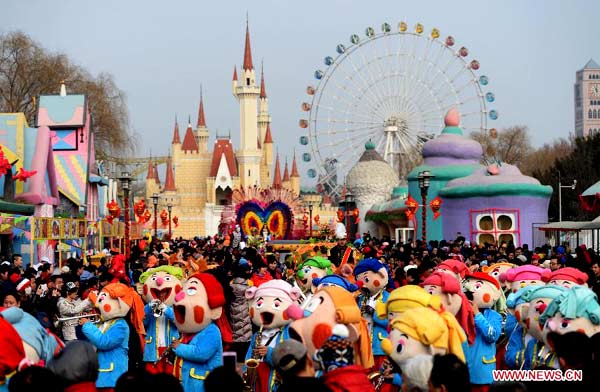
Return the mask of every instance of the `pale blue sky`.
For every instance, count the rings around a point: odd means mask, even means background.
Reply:
[[[385,21],[395,27],[400,20],[423,23],[427,30],[437,26],[444,35],[452,34],[481,64],[481,71],[491,78],[490,88],[496,95],[495,109],[501,114],[496,127],[524,124],[530,127],[535,146],[573,132],[573,85],[576,72],[591,58],[600,61],[599,25],[600,1],[527,1],[523,0],[489,1],[341,1],[312,0],[298,1],[230,1],[174,0],[170,1],[112,0],[92,1],[70,0],[1,0],[0,5],[0,31],[23,30],[48,49],[64,52],[74,61],[95,73],[105,71],[113,74],[118,85],[127,95],[132,128],[143,136],[143,145],[138,154],[165,154],[171,138],[174,112],[186,123],[189,112],[195,125],[200,83],[204,86],[205,105],[208,126],[214,132],[218,128],[223,135],[230,129],[234,135],[239,127],[238,106],[231,93],[232,67],[242,63],[246,10],[249,14],[254,65],[264,59],[274,138],[276,142],[289,141],[287,146],[279,145],[279,150],[290,155],[299,137],[298,119],[303,115],[299,107],[305,96],[305,85],[314,83],[313,72],[322,65],[323,56],[334,54],[336,44],[347,41],[351,33],[363,34],[366,26],[378,27]]]

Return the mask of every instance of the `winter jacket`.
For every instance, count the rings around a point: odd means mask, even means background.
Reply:
[[[245,292],[249,287],[247,279],[237,277],[232,280],[231,286],[233,293],[233,299],[230,305],[230,317],[234,343],[235,342],[249,342],[252,336],[252,327],[249,312],[249,307],[248,302],[245,296]]]
[[[469,346],[468,350],[465,354],[469,371],[471,383],[479,385],[491,384],[493,381],[493,370],[496,369],[496,342],[500,336],[502,325],[502,316],[492,309],[485,309],[482,313],[478,313],[474,318],[476,330],[476,334],[474,344]]]
[[[179,333],[175,324],[174,323],[174,314],[172,306],[165,305],[164,315],[155,318],[150,304],[146,304],[144,307],[144,312],[145,314],[143,323],[146,331],[143,359],[144,362],[155,362],[160,358],[159,351],[159,345],[158,334],[162,332],[162,339],[166,347],[179,338]]]
[[[356,391],[365,392],[376,391],[367,376],[367,370],[357,365],[350,365],[352,366],[341,367],[323,374],[321,378],[325,385],[334,392],[352,392]]]
[[[78,299],[71,301],[66,298],[60,298],[57,305],[60,318],[70,317],[75,316],[91,308],[92,304],[89,299],[82,301]],[[62,335],[64,341],[69,341],[77,339],[75,328],[79,323],[78,319],[61,322]]]

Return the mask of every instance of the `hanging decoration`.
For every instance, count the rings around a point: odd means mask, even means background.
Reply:
[[[106,206],[107,208],[111,217],[114,219],[114,218],[118,218],[120,216],[121,210],[119,206],[115,201],[113,198]],[[112,224],[112,219],[111,222]]]
[[[151,212],[147,209],[146,209],[142,217],[143,219],[144,220],[139,222],[141,223],[145,223],[149,222],[152,216]]]
[[[142,224],[146,222],[145,217],[146,208],[145,199],[141,199],[140,201],[134,204],[134,212],[137,218],[138,222]]]
[[[407,205],[407,209],[405,212],[407,216],[409,219],[413,216],[414,216],[419,206],[418,202],[409,194],[407,199],[405,202],[406,207]]]
[[[359,220],[360,220],[359,215],[359,210],[358,208],[354,208],[352,211],[352,215],[354,218],[356,224],[358,224]]]
[[[178,226],[178,216],[173,216],[172,219],[173,224],[174,223],[176,229]]]
[[[430,203],[430,207],[434,215],[433,216],[433,220],[437,219],[441,214],[440,212],[442,201],[441,199],[438,195],[437,197],[433,199]]]
[[[27,179],[31,177],[37,173],[37,171],[28,171],[23,168],[20,168],[17,174],[13,176],[13,180],[18,180],[23,182],[27,182]]]
[[[2,146],[0,146],[0,176],[5,175],[8,171],[12,170],[12,166],[6,158],[2,149]]]
[[[337,215],[338,222],[344,223],[345,220],[344,211],[340,209],[339,211],[338,209],[336,213]]]
[[[314,218],[314,220],[315,224],[319,225],[320,223],[320,216],[317,214]]]
[[[161,220],[161,223],[163,227],[164,228],[168,226],[169,219],[168,218],[168,213],[167,211],[163,209],[160,214],[159,216]]]

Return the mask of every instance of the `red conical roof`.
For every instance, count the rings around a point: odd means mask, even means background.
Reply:
[[[152,161],[152,159],[150,159],[148,163],[148,168],[147,175],[146,179],[155,179],[155,172],[154,165]]]
[[[160,180],[157,168],[157,166],[155,163],[154,168],[154,177],[156,184],[160,184],[161,183]]]
[[[200,101],[198,114],[198,118],[197,127],[201,127],[206,128],[206,123],[204,110],[203,99],[202,90],[201,92],[201,96]]]
[[[194,151],[198,152],[199,148],[196,142],[194,134],[192,128],[191,124],[189,124],[186,130],[186,131],[182,145],[182,151]]]
[[[175,121],[174,130],[172,144],[179,144],[181,143],[180,139],[178,123],[176,119]]]
[[[248,23],[247,25],[246,33],[245,46],[244,56],[243,69],[246,70],[253,70],[252,56],[251,51],[250,39]]]
[[[261,68],[261,81],[260,94],[260,98],[262,99],[267,98],[265,86],[264,73]]]
[[[294,153],[294,158],[293,160],[291,173],[291,177],[300,177],[298,171],[297,167],[296,158],[295,154]]]
[[[287,159],[286,160],[284,172],[283,178],[283,182],[288,182],[290,181],[290,177],[289,175]]]
[[[261,149],[261,145],[259,136],[257,136],[257,148],[260,149]]]
[[[167,162],[166,174],[165,183],[163,190],[164,191],[176,191],[174,176],[171,159],[171,157],[170,156]]]
[[[270,143],[272,144],[273,142],[270,126],[270,122],[269,124],[268,122],[266,131],[265,136],[265,138],[263,144]]]
[[[276,188],[281,188],[282,184],[281,177],[279,154],[277,154],[273,179],[273,182],[272,187],[278,189]]]
[[[234,68],[233,79],[231,80],[236,81],[238,80],[237,70],[237,68],[235,65]]]

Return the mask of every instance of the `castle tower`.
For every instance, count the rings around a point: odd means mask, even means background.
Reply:
[[[265,137],[262,144],[262,156],[261,179],[261,184],[266,186],[271,183],[271,177],[270,175],[271,167],[273,167],[273,141],[271,133],[270,124],[271,123],[267,123],[266,132]]]
[[[195,152],[197,153],[199,149],[196,140],[196,138],[192,129],[191,120],[192,119],[188,119],[188,127],[187,127],[183,142],[181,145],[181,149],[184,153],[191,152]]]
[[[276,189],[278,189],[282,188],[281,172],[280,167],[279,154],[277,154],[275,166],[274,170],[272,187]]]
[[[295,193],[293,194],[299,195],[300,193],[300,176],[298,172],[296,158],[295,153],[294,151],[294,156],[293,160],[291,173],[290,180],[290,189]]]
[[[287,158],[286,159],[284,171],[282,183],[282,187],[289,190],[291,189],[290,175],[289,174]]]
[[[257,147],[258,132],[257,109],[257,100],[260,94],[260,90],[256,84],[254,67],[253,67],[248,24],[246,30],[245,48],[242,75],[240,83],[235,80],[237,75],[237,70],[234,71],[234,94],[238,100],[240,107],[240,138],[241,144],[240,149],[236,154],[239,165],[240,186],[245,187],[260,185],[260,166],[262,155],[261,151]]]
[[[266,93],[264,74],[261,65],[261,82],[259,100],[259,107],[258,124],[260,135],[260,140],[264,141],[266,136],[267,128],[271,121],[271,117],[268,111],[268,99]]]
[[[208,152],[209,131],[206,125],[206,121],[205,117],[203,99],[202,89],[201,87],[200,97],[200,101],[199,105],[197,126],[195,134],[195,138],[200,152]]]
[[[177,118],[175,115],[175,122],[174,126],[173,137],[171,147],[171,156],[173,156],[176,165],[178,164],[179,156],[179,154],[181,150],[181,142],[179,128]]]
[[[176,189],[174,176],[171,157],[169,157],[167,163],[165,182],[164,189],[163,187],[163,192],[176,192]]]
[[[151,196],[155,193],[159,193],[160,189],[159,190],[159,185],[157,182],[157,172],[154,164],[151,158],[148,164],[147,178],[146,176],[145,189],[146,191],[145,196],[146,200],[150,200]]]
[[[600,133],[600,66],[591,58],[583,68],[576,73],[576,82],[574,87],[575,93],[575,137],[585,137],[594,135]]]

